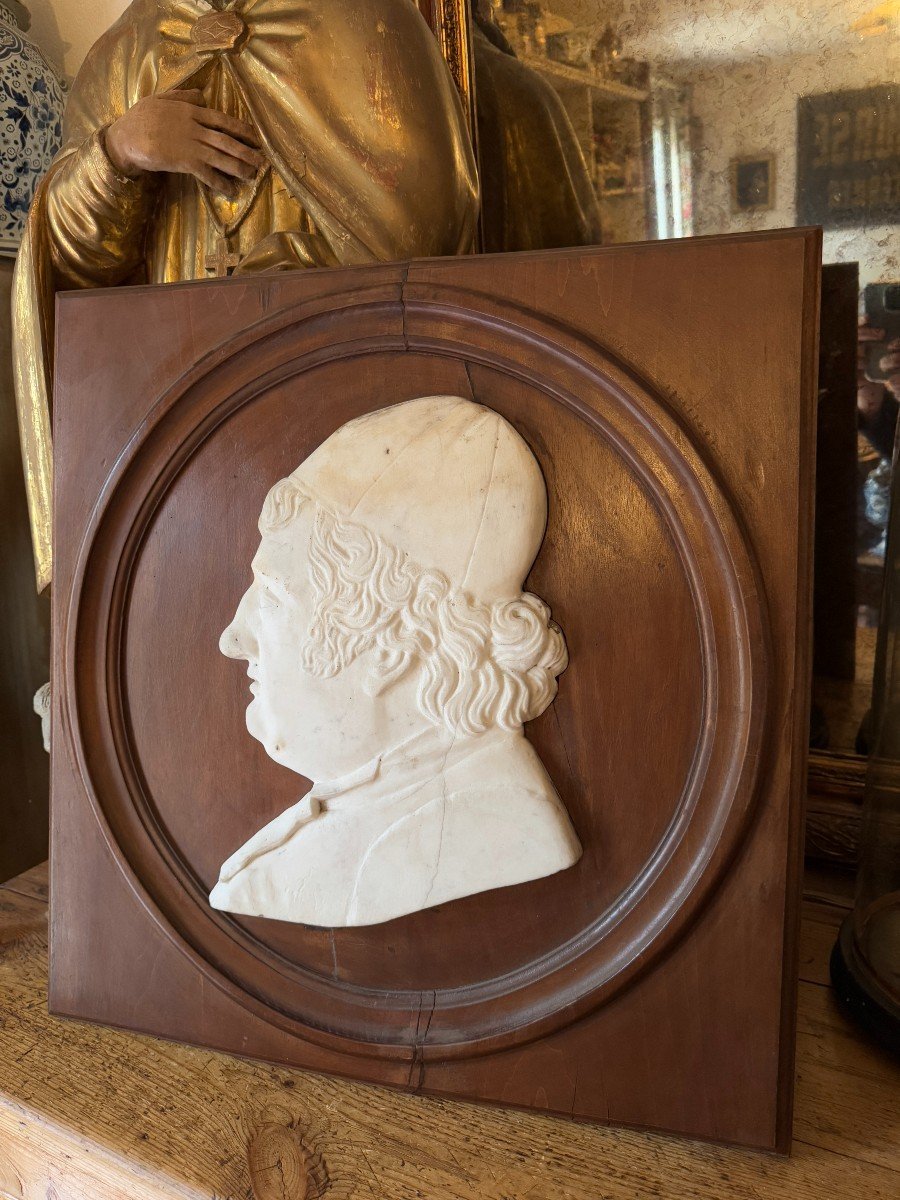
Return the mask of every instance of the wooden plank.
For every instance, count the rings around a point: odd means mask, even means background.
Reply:
[[[230,1200],[298,1200],[321,1196],[345,1200],[520,1200],[644,1200],[822,1200],[893,1200],[900,1190],[900,1156],[894,1120],[900,1068],[866,1044],[836,1008],[829,991],[818,982],[801,984],[794,1155],[786,1159],[633,1132],[576,1125],[541,1116],[427,1099],[259,1064],[47,1015],[45,939],[33,924],[35,899],[6,890],[3,900],[20,905],[24,934],[0,949],[0,1192],[17,1200]],[[820,978],[831,942],[817,904],[805,912],[801,957]]]

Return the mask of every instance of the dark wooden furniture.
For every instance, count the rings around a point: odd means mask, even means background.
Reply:
[[[783,1150],[789,1144],[801,821],[808,697],[812,454],[819,239],[809,231],[595,250],[477,258],[64,296],[59,307],[56,399],[54,869],[50,1002],[53,1011],[383,1084]],[[572,661],[555,705],[528,728],[586,847],[580,865],[551,878],[462,900],[381,926],[333,931],[225,916],[206,903],[221,861],[251,833],[296,799],[296,780],[244,734],[245,683],[216,646],[247,579],[265,492],[345,420],[371,409],[428,393],[460,393],[498,409],[519,429],[542,464],[551,503],[547,537],[529,582],[565,628]]]

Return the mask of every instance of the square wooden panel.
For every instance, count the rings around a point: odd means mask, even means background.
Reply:
[[[819,237],[811,231],[421,263],[65,295],[58,306],[56,414],[51,1009],[56,1012],[391,1086],[784,1150],[790,1134],[800,814],[807,723],[811,496]],[[439,393],[472,399],[502,414],[525,440],[542,468],[550,502],[547,535],[528,581],[564,629],[571,659],[554,704],[525,729],[565,803],[585,851],[577,867],[535,882],[482,893],[377,926],[329,930],[216,912],[207,901],[222,861],[299,796],[298,777],[273,762],[245,732],[246,680],[218,651],[218,638],[246,585],[266,492],[347,420],[407,399]]]

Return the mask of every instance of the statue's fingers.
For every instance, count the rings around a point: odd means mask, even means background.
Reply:
[[[206,145],[203,149],[203,157],[205,162],[217,171],[226,176],[247,180],[253,179],[256,173],[255,167],[249,163]]]
[[[194,115],[198,124],[207,128],[216,129],[253,146],[260,146],[259,138],[253,127],[245,122],[214,109],[206,108]]]
[[[252,147],[228,134],[219,131],[213,128],[201,127],[200,135],[202,143],[222,153],[241,160],[253,167],[255,171],[265,166],[266,161],[264,156]]]
[[[237,188],[233,181],[206,163],[200,162],[190,171],[194,176],[213,190],[231,199],[237,194]]]

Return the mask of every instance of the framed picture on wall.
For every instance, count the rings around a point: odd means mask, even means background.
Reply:
[[[733,158],[730,163],[731,197],[732,213],[756,212],[774,209],[775,195],[775,156],[759,154]]]

